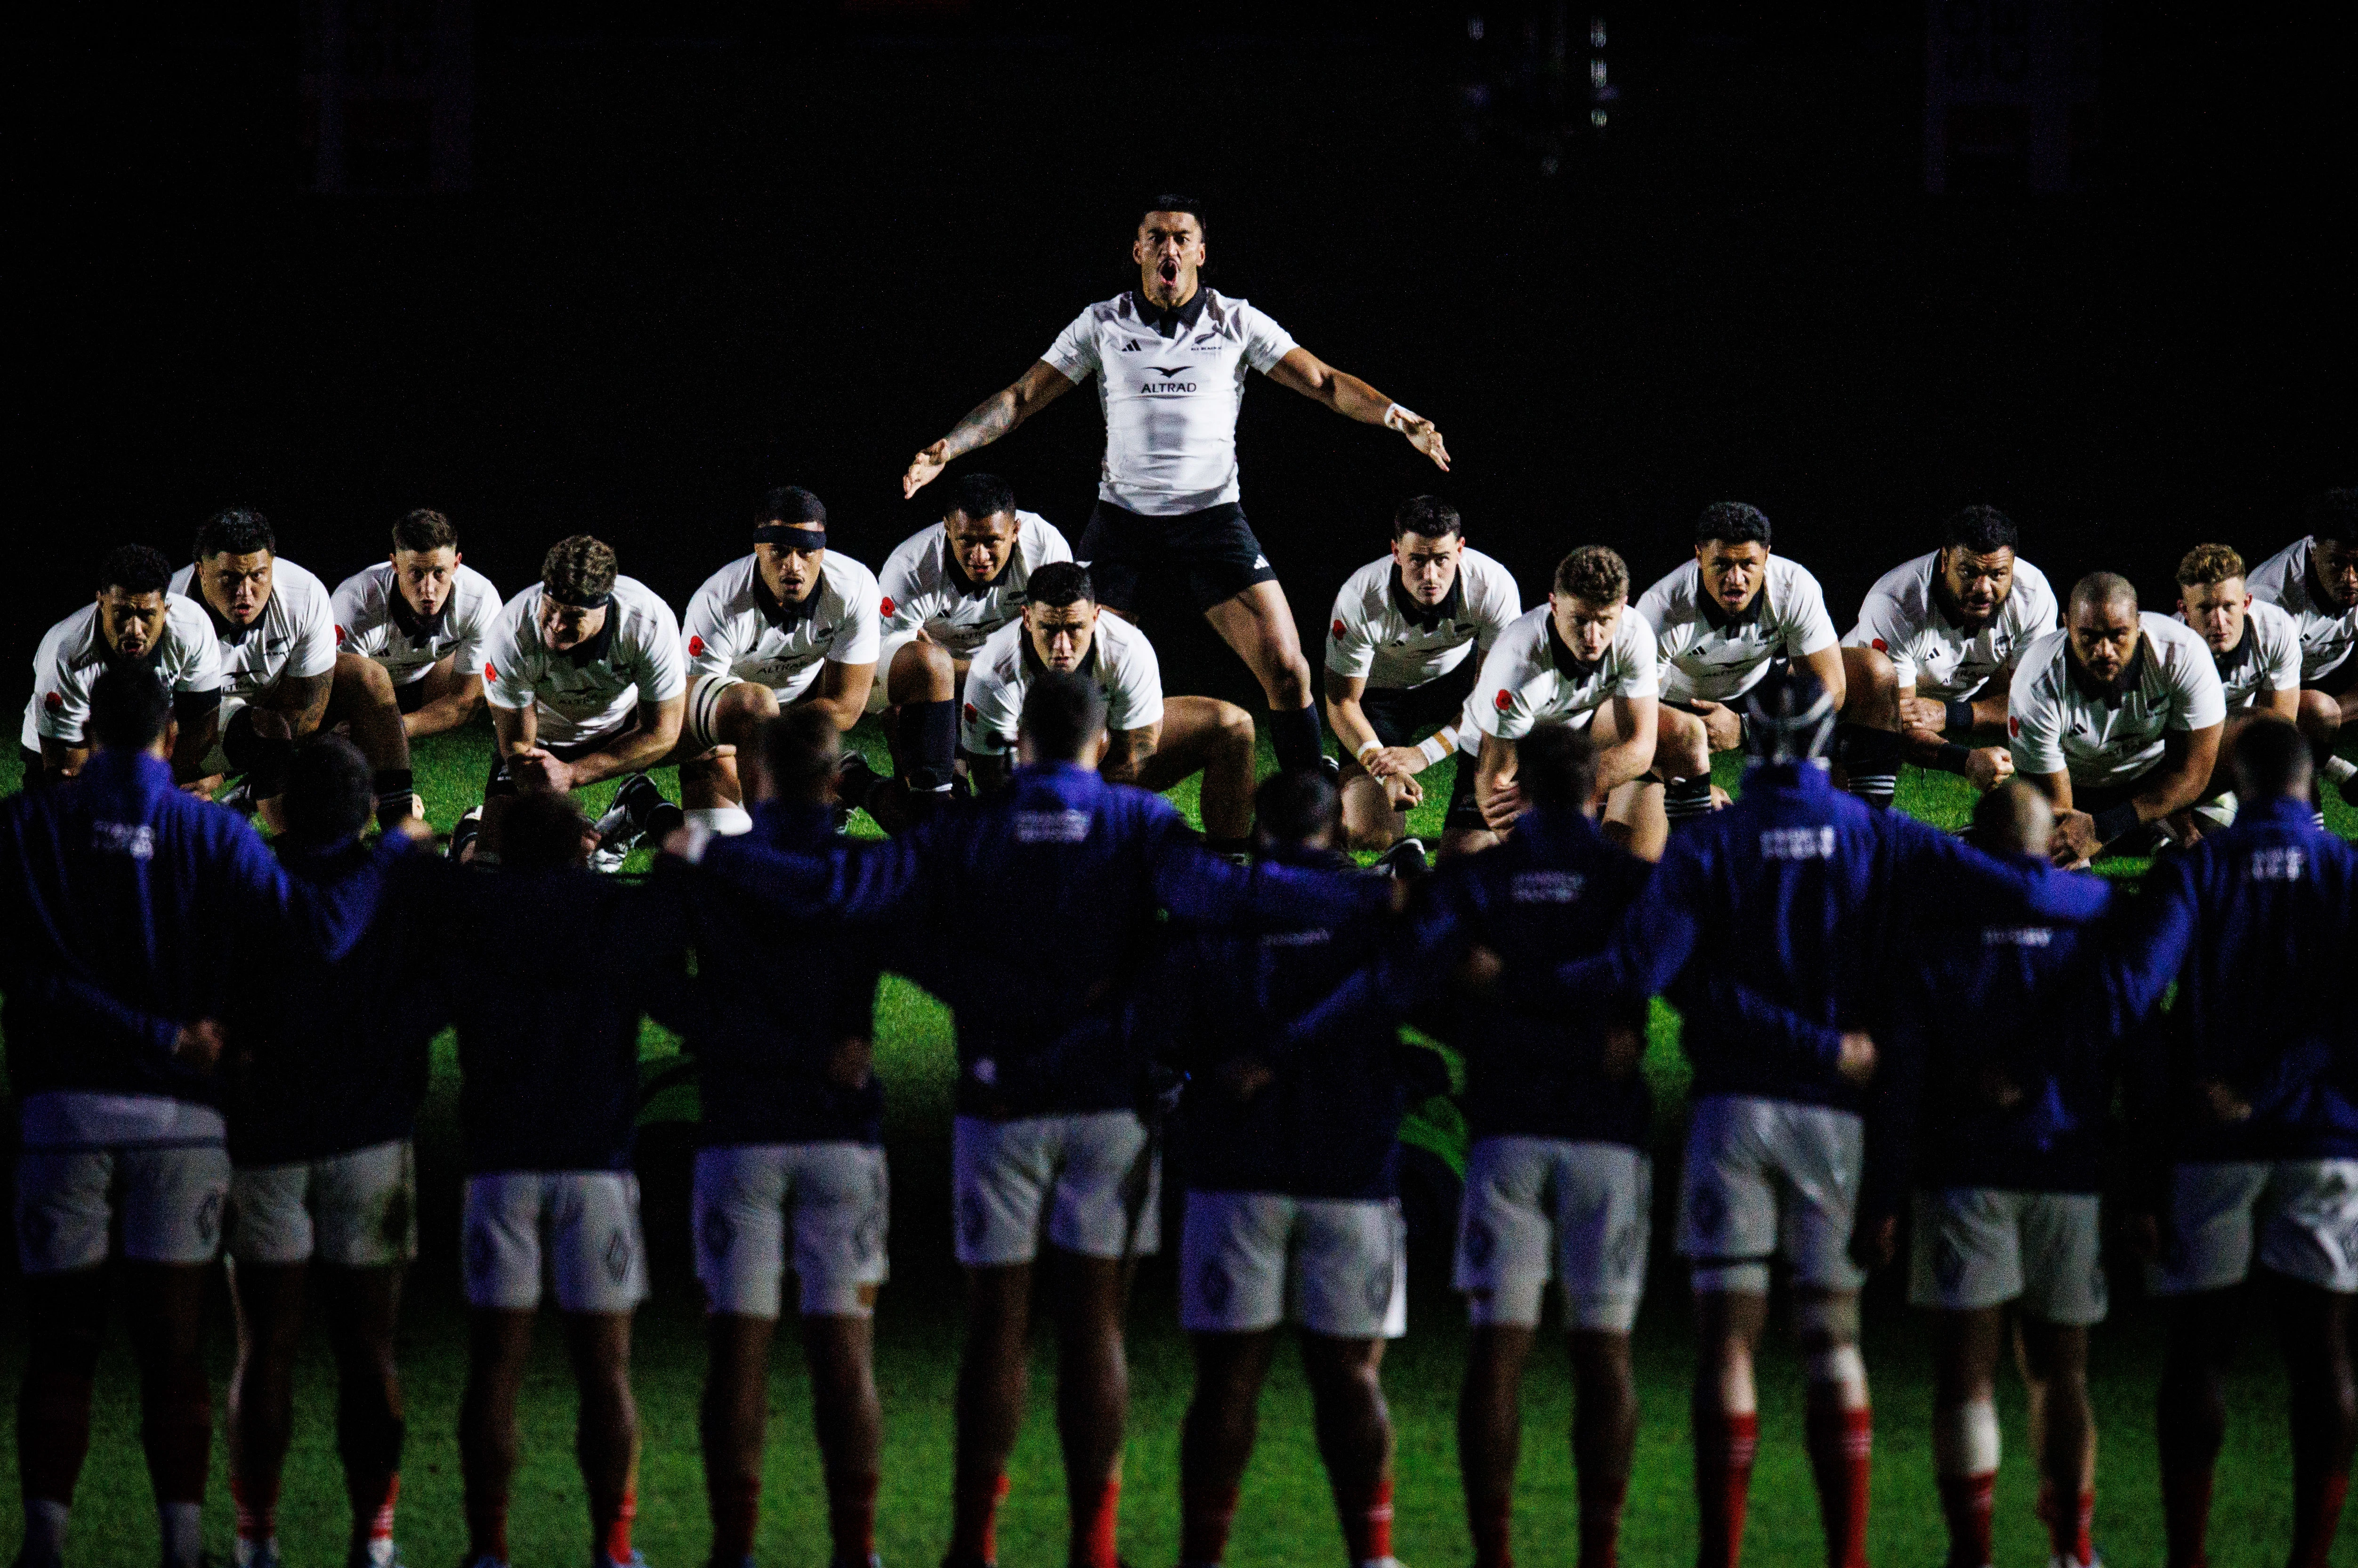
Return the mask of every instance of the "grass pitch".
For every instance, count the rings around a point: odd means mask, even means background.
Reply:
[[[947,1127],[955,1066],[947,1011],[915,988],[889,979],[877,1014],[878,1065],[888,1085],[895,1271],[878,1312],[878,1368],[887,1422],[879,1545],[888,1564],[931,1565],[946,1544],[960,1281],[949,1260]],[[413,1566],[455,1562],[464,1543],[454,1422],[464,1374],[464,1316],[457,1288],[456,1077],[446,1037],[420,1133],[426,1255],[412,1278],[401,1346],[410,1422],[399,1534]],[[638,1316],[636,1379],[644,1444],[637,1541],[655,1568],[703,1563],[708,1541],[695,1420],[704,1361],[699,1314],[687,1267],[684,1159],[676,1129],[651,1131],[642,1156],[656,1293]],[[1469,1559],[1454,1448],[1454,1410],[1464,1345],[1463,1314],[1434,1259],[1423,1258],[1412,1277],[1410,1335],[1389,1352],[1384,1378],[1399,1432],[1397,1552],[1412,1568]],[[1871,1555],[1879,1564],[1934,1564],[1946,1553],[1930,1461],[1930,1347],[1893,1271],[1870,1286],[1866,1346],[1878,1416]],[[1690,1369],[1683,1281],[1658,1222],[1650,1292],[1635,1336],[1643,1420],[1624,1538],[1625,1563],[1687,1562],[1695,1548],[1685,1394]],[[2161,1319],[2119,1271],[2113,1319],[2095,1333],[2092,1370],[2102,1439],[2096,1538],[2112,1563],[2158,1562],[2163,1549],[2151,1419]],[[1178,1434],[1191,1375],[1166,1260],[1145,1267],[1131,1315],[1133,1410],[1126,1467],[1122,1554],[1143,1568],[1176,1558]],[[1297,1362],[1279,1357],[1228,1561],[1238,1568],[1336,1562],[1342,1558]],[[2288,1531],[2289,1464],[2281,1375],[2255,1303],[2214,1505],[2211,1561],[2220,1568],[2275,1568]],[[78,1496],[70,1559],[79,1565],[152,1562],[158,1546],[139,1449],[135,1379],[118,1333],[102,1372],[92,1454]],[[571,1454],[572,1391],[551,1322],[524,1397],[525,1450],[511,1541],[518,1568],[587,1560],[587,1516]],[[1823,1560],[1813,1493],[1801,1444],[1801,1370],[1779,1315],[1761,1365],[1763,1444],[1752,1495],[1747,1562],[1801,1564]],[[825,1507],[800,1357],[788,1326],[775,1359],[761,1561],[783,1566],[826,1563]],[[1527,1385],[1516,1526],[1521,1562],[1570,1563],[1575,1512],[1568,1370],[1562,1354],[1537,1357]],[[312,1330],[301,1371],[280,1539],[293,1568],[340,1562],[347,1525],[332,1430],[333,1378],[322,1336]],[[1044,1332],[1000,1542],[1008,1568],[1060,1563],[1065,1548],[1062,1476],[1054,1431],[1053,1345]],[[2020,1384],[2000,1380],[2006,1454],[1997,1495],[1997,1563],[2045,1563]],[[489,731],[480,727],[421,744],[416,767],[431,821],[446,833],[485,774]],[[1648,1067],[1663,1106],[1656,1152],[1658,1209],[1673,1190],[1685,1077],[1674,1015],[1658,1004]],[[1961,826],[1973,798],[1963,780],[1908,770],[1901,806],[1938,825]],[[23,1343],[13,1274],[1,1278],[0,1393],[12,1402]],[[225,1557],[233,1530],[224,1475],[217,1473],[206,1516],[208,1541]],[[1443,763],[1411,828],[1436,843],[1449,782]],[[227,1307],[217,1301],[211,1340],[219,1379],[230,1367]],[[2358,836],[2358,816],[2329,793],[2331,826]],[[14,1519],[16,1477],[0,1465],[0,1515]],[[2358,1526],[2346,1526],[2336,1560],[2358,1560]],[[650,1025],[646,1053],[667,1056],[677,1044]],[[15,758],[0,756],[0,794],[16,787]],[[854,741],[878,752],[882,741],[864,727]],[[1193,816],[1193,784],[1172,795]]]

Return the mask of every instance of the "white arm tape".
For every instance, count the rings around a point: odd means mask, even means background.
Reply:
[[[1384,426],[1396,431],[1402,431],[1407,422],[1419,420],[1421,417],[1396,402],[1389,403],[1381,421]]]

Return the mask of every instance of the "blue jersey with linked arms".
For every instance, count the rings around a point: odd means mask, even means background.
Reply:
[[[1667,995],[1681,1009],[1694,1096],[1734,1095],[1861,1110],[1861,1094],[1838,1074],[1836,1044],[1843,1032],[1872,1032],[1887,1000],[1894,934],[1903,907],[1944,907],[1967,919],[2012,906],[2045,918],[2093,919],[2109,905],[2110,889],[2094,876],[2051,877],[1985,856],[1958,838],[1893,810],[1877,810],[1833,786],[1819,765],[1789,762],[1758,764],[1746,773],[1740,798],[1725,809],[1675,831],[1644,897],[1632,906],[1600,955],[1564,965],[1558,974],[1574,994]],[[1759,1029],[1750,1008],[1714,1004],[1714,987],[1725,984],[1794,1015],[1820,1044],[1804,1049]]]

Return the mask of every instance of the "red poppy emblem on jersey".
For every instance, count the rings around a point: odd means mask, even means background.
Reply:
[[[963,717],[968,722],[973,722],[979,720],[979,710],[973,703],[968,702],[963,705]]]
[[[340,647],[348,642],[350,633],[346,628],[339,624],[334,627],[336,642]]]
[[[699,635],[691,635],[688,641],[687,649],[692,657],[703,657],[706,652],[706,645]]]
[[[1338,637],[1347,634],[1345,622],[1338,618],[1333,622],[1331,630],[1333,634]]]
[[[2009,715],[2008,727],[2010,736],[2019,738],[2021,731],[2021,725],[2018,717]]]
[[[1509,711],[1512,705],[1513,699],[1509,690],[1502,688],[1496,694],[1495,704],[1498,710],[1502,713]]]
[[[50,712],[62,711],[65,706],[64,699],[60,692],[51,691],[44,696],[44,708]]]
[[[1881,638],[1877,637],[1871,640],[1871,645],[1876,651],[1887,653],[1888,649],[1887,642]]]
[[[491,661],[487,660],[483,669],[484,678],[488,681],[496,681],[497,677],[494,666]]]
[[[887,596],[881,599],[880,612],[883,615],[889,617],[895,613],[896,606],[892,597]]]

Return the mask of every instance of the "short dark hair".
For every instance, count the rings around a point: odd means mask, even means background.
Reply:
[[[1151,197],[1140,211],[1139,219],[1141,223],[1147,215],[1156,212],[1183,212],[1194,216],[1203,235],[1208,236],[1208,225],[1202,201],[1195,196],[1163,191]]]
[[[798,486],[777,486],[765,491],[755,524],[814,524],[824,526],[827,520],[827,509],[814,492]]]
[[[1625,560],[1614,549],[1602,544],[1578,546],[1561,560],[1552,579],[1553,591],[1594,604],[1607,605],[1628,600],[1630,579]]]
[[[288,837],[315,848],[336,844],[360,835],[374,810],[373,778],[368,760],[351,741],[331,732],[316,732],[298,744],[288,765],[282,803]]]
[[[1034,679],[1026,694],[1020,719],[1020,730],[1038,756],[1055,761],[1077,761],[1095,746],[1106,722],[1106,701],[1096,683],[1073,674],[1047,671]]]
[[[1971,505],[1955,512],[1943,522],[1942,536],[1943,548],[1961,548],[1972,554],[1987,555],[2001,549],[2018,550],[2018,530],[2013,520],[1997,508],[1986,505]]]
[[[1991,789],[1976,802],[1972,815],[1970,840],[1977,848],[1992,855],[2044,854],[2053,825],[2052,811],[2044,795],[2020,779],[2011,779]]]
[[[1012,515],[1017,508],[1012,488],[1005,480],[994,474],[970,471],[960,475],[949,482],[944,498],[943,519],[958,513],[977,521],[1002,513]]]
[[[1766,548],[1771,547],[1771,530],[1768,519],[1758,508],[1738,502],[1715,502],[1704,507],[1694,528],[1694,544],[1722,543],[1737,545],[1758,544]]]
[[[242,556],[261,552],[276,553],[275,533],[266,519],[258,512],[243,508],[230,508],[215,513],[201,524],[195,537],[192,559],[201,561],[216,555]]]
[[[1396,509],[1391,521],[1391,536],[1396,540],[1412,533],[1422,537],[1439,538],[1463,535],[1462,519],[1456,508],[1445,500],[1431,495],[1420,495],[1405,501]]]
[[[804,705],[764,721],[756,731],[757,751],[765,793],[769,798],[805,804],[823,804],[832,797],[832,784],[841,756],[840,734],[828,713],[814,705]]]
[[[2138,595],[2134,584],[2121,575],[2107,571],[2099,571],[2085,575],[2075,583],[2070,593],[2066,609],[2067,618],[2084,607],[2112,608],[2125,604],[2133,611],[2138,607]]]
[[[131,544],[119,546],[109,552],[103,562],[96,589],[102,593],[116,588],[132,596],[168,591],[173,567],[161,552],[145,545]]]
[[[1080,602],[1097,603],[1095,585],[1087,568],[1076,562],[1063,561],[1043,565],[1031,572],[1026,589],[1028,602],[1060,609]]]
[[[1295,768],[1276,773],[1258,785],[1253,797],[1258,833],[1271,843],[1288,846],[1304,846],[1324,838],[1332,843],[1340,827],[1340,794],[1323,768]]]
[[[1583,811],[1595,795],[1597,772],[1597,747],[1585,728],[1576,729],[1556,719],[1539,721],[1516,743],[1516,775],[1522,791],[1539,809],[1555,812]],[[1460,765],[1471,765],[1461,757]]]
[[[548,871],[584,864],[588,822],[571,794],[535,791],[511,795],[501,817],[498,833],[501,868],[504,871]]]
[[[103,750],[131,752],[144,750],[164,733],[171,714],[171,699],[160,677],[148,664],[108,665],[93,685],[86,731],[94,745]]]
[[[395,523],[391,532],[392,546],[395,550],[422,553],[443,547],[456,548],[458,543],[455,529],[446,515],[435,510],[420,508],[410,511]]]
[[[2239,799],[2246,808],[2277,798],[2308,797],[2315,762],[2309,742],[2293,723],[2272,715],[2255,715],[2243,726],[2235,741],[2230,761]]]
[[[587,534],[568,536],[550,547],[544,559],[541,582],[546,594],[565,604],[588,605],[611,594],[618,574],[618,560],[611,546]]]
[[[2358,487],[2339,487],[2312,497],[2303,509],[2306,532],[2309,536],[2347,546],[2358,546]]]

